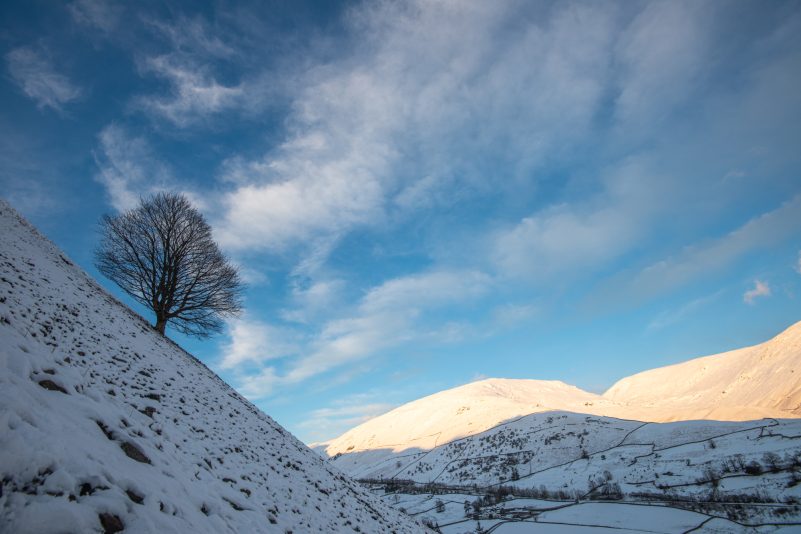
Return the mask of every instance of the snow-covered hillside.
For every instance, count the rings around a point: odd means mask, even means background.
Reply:
[[[410,449],[427,450],[443,443],[492,428],[503,421],[536,412],[558,409],[585,411],[588,406],[599,401],[600,397],[559,381],[496,379],[487,379],[437,393],[406,404],[354,428],[326,445],[325,452],[330,455],[368,449],[387,449],[395,451]]]
[[[707,531],[742,532],[745,526],[801,526],[801,420],[766,420],[743,422],[691,421],[668,423],[648,423],[564,412],[544,412],[523,417],[478,434],[435,447],[431,451],[399,452],[376,450],[340,455],[330,461],[355,477],[372,482],[375,491],[391,503],[444,528],[443,532],[472,532],[478,522],[507,533],[509,522],[525,521],[537,524],[570,524],[577,526],[656,532],[684,532],[717,518]],[[664,515],[664,523],[646,528],[642,518]],[[448,503],[437,512],[436,499]],[[480,509],[472,509],[477,500]]]
[[[486,379],[437,393],[406,404],[360,425],[319,447],[319,451],[329,456],[365,450],[428,450],[439,444],[481,432],[509,420],[533,413],[556,410],[654,422],[706,419],[741,421],[760,419],[765,417],[792,418],[801,416],[801,321],[774,338],[759,345],[653,370],[622,379],[601,396],[561,382],[521,379]]]
[[[448,533],[472,532],[479,528],[494,532],[593,532],[614,529],[655,532],[768,532],[801,530],[801,418],[801,322],[764,344],[646,372],[621,380],[602,396],[556,381],[487,379],[441,392],[406,404],[360,425],[319,448],[334,465],[358,479],[366,481],[390,503]]]
[[[0,200],[0,480],[0,531],[19,533],[77,532],[296,532],[422,532],[423,527],[376,498],[328,464],[238,394],[200,362],[154,331],[147,323],[109,295],[6,204]]]
[[[627,377],[617,382],[604,394],[604,398],[651,416],[647,420],[668,421],[694,419],[743,420],[764,417],[801,417],[801,321],[767,342],[754,346],[692,360],[678,364],[647,371]]]

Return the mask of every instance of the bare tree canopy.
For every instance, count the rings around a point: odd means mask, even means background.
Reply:
[[[104,215],[101,222],[102,240],[96,252],[96,265],[100,272],[117,284],[133,298],[154,311],[156,317],[155,328],[163,335],[168,322],[178,331],[201,338],[222,330],[223,318],[240,314],[243,286],[237,270],[220,251],[212,238],[210,226],[184,195],[177,193],[159,193],[146,199],[141,199],[138,207],[115,216]]]

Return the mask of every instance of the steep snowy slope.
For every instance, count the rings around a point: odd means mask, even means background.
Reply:
[[[0,200],[0,510],[0,531],[19,533],[77,532],[283,532],[423,532],[422,526],[378,500],[327,463],[239,395],[196,359],[153,331],[145,321],[111,297],[7,205]]]
[[[801,417],[801,323],[797,323],[765,343],[720,354],[695,359],[682,363],[643,372],[620,380],[605,393],[604,397],[625,407],[649,415],[649,420],[667,421],[689,419],[743,420],[764,417]]]

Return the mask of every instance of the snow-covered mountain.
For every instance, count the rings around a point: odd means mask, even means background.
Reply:
[[[326,444],[325,452],[331,456],[356,450],[383,449],[398,451],[409,449],[427,450],[444,443],[489,429],[504,421],[537,412],[562,409],[580,412],[586,411],[587,407],[599,401],[600,397],[559,381],[499,379],[486,379],[447,390],[413,401],[355,427],[338,438]]]
[[[0,202],[0,531],[10,533],[87,532],[296,532],[420,532],[426,529],[369,493],[318,456],[227,385],[199,361],[156,332],[146,322],[108,294],[52,244],[13,211],[7,203]]]
[[[642,373],[621,380],[601,396],[557,381],[488,379],[443,391],[404,405],[368,421],[318,448],[333,464],[354,477],[368,482],[386,501],[450,534],[487,530],[500,534],[531,531],[586,532],[615,529],[655,532],[790,532],[801,526],[801,328],[800,322],[766,343]]]
[[[640,411],[652,421],[671,421],[693,419],[743,420],[765,417],[801,417],[801,321],[770,340],[758,345],[651,370],[627,377],[617,382],[604,394],[604,398],[623,406],[631,412]]]
[[[801,321],[765,343],[721,354],[694,359],[686,362],[641,373],[622,379],[601,396],[561,382],[520,379],[486,379],[443,391],[408,403],[358,426],[319,447],[320,451],[329,456],[363,450],[426,450],[458,438],[473,435],[524,415],[554,410],[644,421],[661,422],[701,419],[744,421],[767,417],[792,418],[801,416]]]

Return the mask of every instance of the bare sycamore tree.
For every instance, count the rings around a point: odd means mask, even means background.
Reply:
[[[180,332],[202,338],[221,330],[223,317],[238,315],[241,310],[241,295],[243,288],[237,269],[229,262],[212,239],[210,226],[184,195],[177,193],[159,193],[146,199],[142,199],[137,207],[115,216],[103,216],[101,223],[102,240],[96,252],[96,265],[100,272],[117,284],[133,298],[154,311],[156,319],[154,327],[163,335],[168,322]]]

